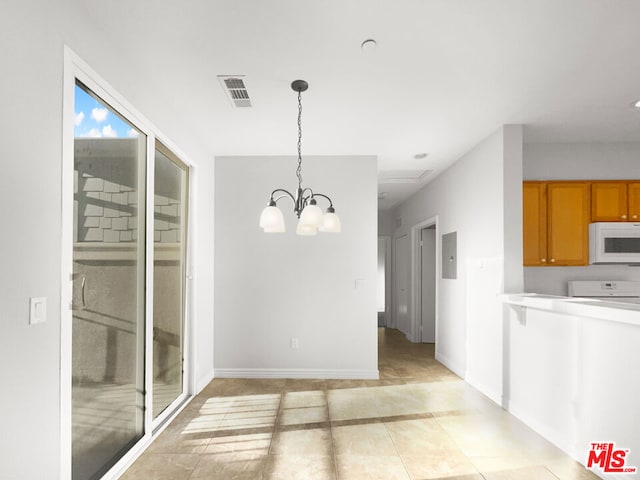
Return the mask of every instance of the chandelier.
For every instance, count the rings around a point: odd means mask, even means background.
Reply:
[[[318,231],[336,233],[341,231],[340,221],[335,212],[331,198],[324,194],[315,192],[310,188],[302,188],[302,162],[301,151],[302,129],[302,111],[301,92],[308,90],[308,83],[303,80],[295,80],[291,85],[292,89],[298,93],[298,140],[297,144],[298,162],[296,173],[298,180],[298,186],[295,196],[287,190],[280,188],[275,189],[271,194],[268,206],[264,208],[261,215],[259,225],[267,233],[280,233],[285,232],[285,224],[282,212],[277,206],[277,202],[285,197],[293,201],[294,212],[299,219],[296,230],[297,235],[316,235]],[[324,214],[317,204],[317,199],[323,199],[330,203]]]

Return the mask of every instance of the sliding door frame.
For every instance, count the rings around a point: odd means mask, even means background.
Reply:
[[[115,478],[133,462],[173,416],[177,415],[180,406],[195,392],[193,333],[191,301],[194,289],[192,270],[196,254],[192,244],[194,226],[192,221],[194,181],[196,168],[195,164],[89,66],[69,48],[65,45],[64,55],[62,143],[61,208],[62,229],[61,234],[62,262],[61,268],[60,379],[60,433],[61,439],[60,480],[72,480],[72,313],[71,306],[73,290],[72,279],[73,263],[74,141],[74,90],[77,79],[81,82],[146,135],[146,211],[140,213],[146,215],[145,260],[145,394],[144,435],[101,479]],[[186,230],[187,243],[186,248],[183,356],[184,355],[183,393],[153,422],[153,287],[154,247],[154,175],[156,138],[188,167],[188,212]]]
[[[158,430],[174,413],[177,408],[185,401],[189,394],[189,384],[190,361],[187,344],[190,337],[189,332],[188,311],[189,307],[188,296],[189,291],[188,287],[189,281],[192,277],[188,269],[190,254],[189,248],[191,236],[189,226],[191,217],[191,167],[157,136],[154,143],[154,167],[155,165],[155,152],[158,148],[172,162],[186,173],[186,199],[184,229],[182,229],[181,238],[186,250],[184,255],[182,296],[183,300],[182,310],[183,336],[182,393],[171,403],[154,419],[151,407],[151,427],[154,432]],[[147,215],[151,220],[151,228],[148,232],[154,232],[153,215]],[[153,350],[151,349],[150,369],[153,374]],[[153,328],[153,318],[151,318],[151,328]],[[153,375],[150,381],[153,385]],[[155,185],[153,195],[155,194]]]

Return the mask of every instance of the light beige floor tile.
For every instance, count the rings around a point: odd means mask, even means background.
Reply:
[[[147,450],[150,453],[172,453],[195,454],[204,453],[210,441],[210,437],[207,435],[203,437],[199,435],[185,435],[178,433],[172,433],[165,431],[151,444]]]
[[[199,460],[199,455],[191,454],[145,453],[133,464],[121,478],[124,480],[188,480]]]
[[[322,379],[287,379],[284,388],[284,392],[305,391],[324,391],[326,388],[326,380]]]
[[[363,425],[357,425],[334,427],[332,429],[333,442],[336,455],[354,455],[369,456],[388,455],[392,456],[397,455],[397,451],[387,430],[383,424],[367,424]]]
[[[193,418],[186,424],[170,425],[167,429],[168,433],[178,433],[184,435],[191,435],[215,432],[220,425],[226,414],[213,414],[211,415],[198,415]]]
[[[331,434],[329,428],[318,428],[314,429],[307,429],[276,432],[271,448],[271,454],[276,455],[319,456],[328,456],[332,455],[332,451]]]
[[[361,388],[365,385],[363,380],[354,380],[326,379],[326,388],[328,391],[331,390],[344,389]]]
[[[532,431],[521,428],[521,424],[507,413],[503,413],[502,416],[475,414],[446,417],[436,417],[436,420],[453,439],[465,454],[471,457],[490,457],[515,458],[533,452],[539,452],[538,447],[550,445],[538,435],[532,434]]]
[[[486,480],[557,480],[559,479],[543,466],[534,466],[536,467],[531,467],[512,470],[507,470],[485,473],[482,474]]]
[[[518,453],[506,456],[470,456],[469,458],[478,471],[484,474],[485,473],[508,470],[513,470],[538,466],[539,464],[536,459]]]
[[[476,475],[481,478],[478,472],[468,458],[460,453],[452,453],[435,456],[431,455],[413,456],[409,456],[401,455],[401,458],[412,480],[445,479]]]
[[[300,425],[327,422],[329,421],[329,416],[327,406],[323,405],[324,406],[293,408],[285,409],[281,410],[278,425]]]
[[[302,391],[288,392],[283,395],[281,408],[285,409],[294,408],[327,406],[326,394],[324,391],[316,390],[314,391]]]
[[[336,461],[338,472],[338,480],[411,480],[399,456],[369,456],[347,455],[336,455]]]
[[[266,428],[274,428],[276,416],[274,412],[274,415],[261,417],[241,418],[225,418],[216,429],[216,431],[235,430]]]
[[[202,453],[212,454],[231,453],[244,453],[256,455],[268,455],[273,435],[271,432],[265,433],[244,434],[224,436],[218,436],[211,438],[207,446]]]
[[[545,462],[544,466],[548,469],[561,480],[598,480],[599,477],[579,463],[566,456],[563,458]]]
[[[412,385],[395,385],[344,390],[334,390],[328,392],[329,411],[332,420],[340,420],[362,418],[381,418],[385,417],[421,413],[426,413],[424,403],[413,395]]]
[[[335,465],[333,456],[324,456],[276,455],[270,455],[264,477],[265,479],[274,480],[336,480]]]
[[[477,473],[476,474],[462,475],[456,475],[444,477],[437,479],[438,480],[485,480],[483,476],[481,474]],[[429,480],[427,476],[426,478],[412,478],[412,480]]]
[[[442,429],[435,419],[423,419],[419,420],[413,420],[393,422],[385,422],[385,426],[389,433],[399,454],[409,456],[443,457],[448,455],[455,456],[463,455],[462,453],[446,431]]]
[[[209,479],[218,479],[231,480],[251,478],[260,478],[266,466],[267,454],[260,455],[244,452],[226,452],[221,453],[201,455],[198,463],[189,479],[192,480]]]

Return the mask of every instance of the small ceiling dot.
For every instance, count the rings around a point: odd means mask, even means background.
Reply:
[[[414,154],[414,159],[423,159],[427,157],[428,155],[428,153],[419,153],[415,155]]]
[[[372,39],[368,39],[364,41],[363,41],[361,45],[361,49],[365,52],[371,52],[375,51],[377,47],[377,43],[376,40]]]

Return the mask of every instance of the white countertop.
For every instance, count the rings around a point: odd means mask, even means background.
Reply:
[[[499,295],[499,299],[506,304],[527,308],[550,311],[568,315],[594,318],[603,320],[629,324],[640,326],[640,304],[625,303],[601,300],[558,296],[530,293],[508,293]]]

